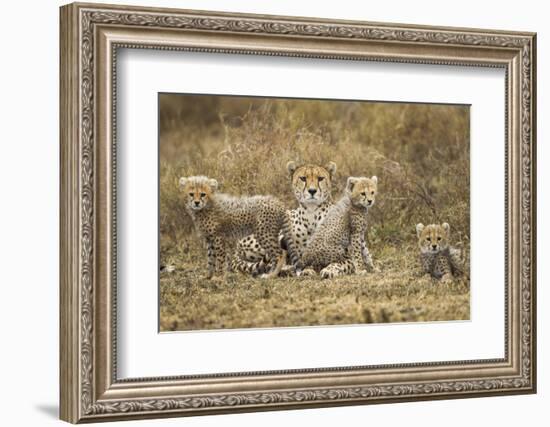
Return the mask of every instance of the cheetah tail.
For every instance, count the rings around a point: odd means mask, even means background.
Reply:
[[[268,273],[261,277],[268,278],[273,278],[278,277],[282,269],[286,262],[286,251],[282,250],[280,255],[278,258],[276,266],[274,270]]]
[[[459,275],[463,275],[465,273],[465,269],[467,265],[467,257],[466,250],[460,242],[456,247],[451,247],[449,254],[450,255],[449,260],[454,273]]]
[[[252,276],[256,276],[265,272],[267,266],[264,260],[253,262],[247,261],[243,259],[236,254],[232,257],[231,266],[233,271],[238,271],[244,273],[251,274]]]

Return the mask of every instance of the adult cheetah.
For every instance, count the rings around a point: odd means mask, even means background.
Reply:
[[[286,164],[290,179],[293,193],[300,206],[295,209],[288,211],[291,220],[290,239],[293,243],[297,258],[301,257],[311,237],[315,232],[319,224],[325,217],[333,203],[331,192],[332,188],[332,181],[337,169],[336,164],[331,161],[325,166],[313,164],[298,165],[293,160]],[[239,241],[233,264],[234,269],[255,275],[263,272],[264,266],[265,251],[253,234]],[[281,233],[280,237],[282,248],[288,247],[288,241]],[[294,266],[285,266],[283,271],[288,274]]]

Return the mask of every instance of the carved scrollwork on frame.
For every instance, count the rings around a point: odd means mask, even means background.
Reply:
[[[440,396],[467,393],[520,390],[533,387],[534,321],[534,279],[533,274],[534,256],[533,179],[534,175],[533,130],[533,39],[529,36],[447,29],[412,28],[371,24],[312,22],[300,20],[244,16],[211,16],[190,12],[168,12],[125,11],[82,7],[79,14],[80,71],[79,80],[80,146],[79,205],[80,219],[79,242],[80,248],[79,343],[79,358],[80,406],[84,415],[122,414],[148,412],[196,410],[206,408],[239,408],[297,403],[340,402],[375,399]],[[521,375],[512,378],[478,379],[410,384],[400,384],[284,391],[248,392],[195,397],[142,399],[128,401],[96,402],[94,398],[94,209],[96,201],[94,197],[95,91],[94,29],[98,25],[115,25],[161,29],[197,30],[215,32],[247,33],[332,39],[353,39],[369,41],[384,41],[442,45],[511,48],[521,51],[520,81],[521,149],[521,243],[521,274],[520,311]],[[292,56],[315,57],[331,57],[327,55],[305,53]],[[424,62],[404,57],[403,62]],[[250,49],[249,54],[264,54]]]

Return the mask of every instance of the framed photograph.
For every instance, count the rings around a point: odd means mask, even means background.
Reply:
[[[470,106],[445,104],[161,93],[159,97],[160,289],[160,332],[325,325],[470,320],[470,279],[468,258],[470,235]],[[208,232],[200,222],[209,217],[227,227],[241,227],[244,222],[247,229],[238,238],[223,236],[229,267],[205,281],[208,276]],[[279,223],[272,229],[273,255],[268,255],[269,238],[249,231],[248,209],[262,216],[263,203],[271,204],[282,201],[281,211],[290,210],[288,232],[285,236]],[[298,275],[289,251],[279,274],[271,273],[269,259],[275,262],[280,251],[279,237],[292,244],[303,269]],[[358,235],[358,263],[338,251],[353,250],[352,235]],[[368,217],[367,223],[355,231],[349,219]],[[272,200],[258,199],[259,205],[247,195],[275,196]],[[436,272],[439,256],[444,269]],[[261,228],[272,221],[262,218]],[[426,219],[437,224],[425,225]],[[410,131],[421,126],[424,131]],[[231,218],[223,211],[231,210]]]
[[[60,351],[61,419],[74,423],[100,421],[528,393],[536,392],[536,161],[535,126],[536,38],[534,33],[434,27],[72,3],[61,8],[61,216]]]

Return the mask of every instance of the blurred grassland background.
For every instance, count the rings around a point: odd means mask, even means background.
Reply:
[[[470,220],[470,189],[469,106],[347,101],[306,100],[198,95],[160,94],[159,98],[160,144],[160,223],[161,263],[176,266],[176,273],[160,275],[161,330],[286,326],[349,323],[469,319],[469,277],[464,277],[447,286],[422,277],[418,269],[418,254],[415,223],[448,222],[451,226],[451,241],[469,252]],[[178,177],[202,174],[218,179],[223,192],[239,195],[270,194],[277,196],[291,208],[296,206],[286,168],[288,160],[322,165],[334,160],[338,169],[333,181],[333,197],[338,201],[348,176],[379,176],[379,192],[375,207],[369,211],[370,223],[367,239],[373,258],[382,271],[366,277],[352,276],[321,283],[319,279],[285,278],[264,281],[237,274],[231,275],[225,285],[205,282],[206,252],[183,206],[178,186]]]

